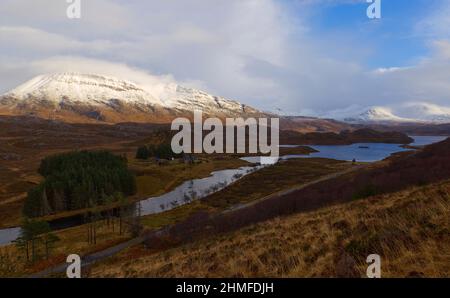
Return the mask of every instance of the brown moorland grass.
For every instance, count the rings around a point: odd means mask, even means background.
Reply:
[[[132,143],[145,137],[160,129],[161,125],[143,124],[138,126],[130,124],[106,125],[70,124],[57,121],[45,120],[34,117],[16,117],[0,116],[0,227],[8,227],[18,225],[21,219],[21,211],[27,191],[40,182],[42,178],[36,173],[42,159],[50,155],[75,150],[109,150],[117,154],[127,154],[131,156],[135,153],[136,147]]]
[[[157,253],[153,253],[140,247],[132,248],[93,267],[90,271],[90,277],[334,277],[339,276],[364,277],[367,266],[365,259],[369,254],[376,253],[382,257],[382,277],[450,277],[450,271],[450,180],[442,182],[420,187],[413,187],[399,192],[371,197],[366,199],[325,208],[315,211],[278,218],[247,227],[234,232],[184,245],[180,247]]]

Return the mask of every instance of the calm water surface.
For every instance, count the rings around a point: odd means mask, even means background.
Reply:
[[[211,176],[201,179],[196,179],[185,182],[172,191],[160,196],[149,198],[140,202],[142,215],[146,215],[158,213],[169,210],[182,205],[187,204],[195,200],[200,199],[220,190],[232,183],[253,172],[261,168],[263,166],[258,166],[254,167],[243,167],[236,169],[231,169],[212,172]]]
[[[318,151],[309,155],[288,155],[280,157],[280,159],[303,158],[327,158],[339,160],[351,161],[354,159],[360,162],[375,162],[389,157],[391,154],[411,150],[409,149],[401,148],[402,144],[372,143],[356,143],[358,144],[344,145],[307,145],[310,147]],[[409,145],[418,146],[422,146],[431,144],[445,140],[448,137],[442,136],[411,136],[415,141]],[[246,157],[244,160],[255,163],[260,162],[260,157]],[[300,145],[280,145],[280,147],[297,147]],[[278,162],[278,159],[272,159],[272,163]]]
[[[409,145],[416,146],[423,146],[439,142],[444,140],[448,138],[448,136],[409,136],[414,139],[414,142]]]

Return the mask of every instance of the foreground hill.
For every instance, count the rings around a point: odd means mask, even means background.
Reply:
[[[136,248],[92,269],[91,276],[96,277],[225,277],[323,277],[337,276],[354,277],[365,276],[367,265],[364,260],[369,254],[376,253],[382,257],[382,277],[450,277],[450,257],[446,252],[450,251],[449,225],[450,209],[450,180],[421,187],[415,187],[399,192],[383,195],[307,213],[293,215],[268,221],[227,234],[189,244],[163,252],[155,254]]]

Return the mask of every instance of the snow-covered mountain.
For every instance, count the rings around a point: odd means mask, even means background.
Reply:
[[[91,121],[120,122],[128,121],[133,122],[165,122],[178,116],[184,115],[189,116],[195,108],[210,116],[227,117],[261,113],[260,111],[235,101],[212,95],[196,89],[186,88],[176,84],[159,82],[157,87],[147,86],[141,86],[132,82],[107,76],[94,74],[62,73],[38,76],[10,91],[0,97],[0,113],[5,114],[33,114],[45,118],[53,118],[77,122],[85,118]]]
[[[107,104],[113,99],[119,99],[125,102],[130,103],[140,102],[155,105],[162,105],[162,102],[147,92],[142,88],[131,82],[115,78],[92,74],[72,74],[65,73],[61,74],[41,75],[28,81],[7,93],[6,95],[15,98],[20,101],[26,101],[30,99],[43,99],[53,102],[58,103],[66,101],[71,101],[89,104]]]
[[[175,84],[169,84],[163,89],[165,89],[160,95],[161,98],[165,107],[179,111],[188,110],[188,111],[199,110],[206,114],[215,115],[220,115],[224,114],[229,115],[237,115],[251,113],[261,113],[260,111],[251,107],[234,100],[227,99],[223,97],[212,95],[197,89],[188,88]]]
[[[450,107],[445,107],[439,106],[435,104],[419,102],[420,103],[410,103],[405,105],[398,113],[408,115],[414,119],[426,122],[443,123],[450,123]]]
[[[206,116],[225,117],[244,117],[273,114],[277,114],[288,122],[289,129],[298,126],[298,122],[312,121],[301,117],[296,120],[282,116],[290,115],[279,109],[273,113],[265,113],[234,100],[212,95],[200,90],[184,87],[172,82],[156,81],[151,84],[140,85],[129,81],[108,76],[96,74],[61,73],[57,74],[40,75],[10,91],[0,97],[0,114],[7,115],[33,115],[47,119],[56,119],[71,122],[99,121],[111,123],[126,122],[143,122],[166,123],[180,116],[191,117],[193,110],[201,110]],[[354,106],[321,114],[314,121],[319,123],[323,118],[343,121],[351,124],[358,123],[405,123],[409,122],[434,123],[450,123],[450,108],[443,107],[428,103],[411,103],[394,109],[378,106],[366,108]]]
[[[335,119],[349,123],[371,123],[394,122],[408,122],[413,120],[406,118],[400,117],[396,115],[388,108],[375,106],[375,107],[364,108],[353,106],[344,109],[336,110],[324,114],[320,117]]]
[[[394,115],[391,110],[383,107],[372,107],[354,116],[348,116],[343,119],[346,122],[353,122],[357,123],[362,122],[407,122],[412,120],[410,119],[404,118]]]
[[[425,103],[411,103],[394,108],[384,107],[379,106],[364,108],[353,106],[343,109],[331,111],[320,116],[324,118],[330,118],[350,123],[356,123],[360,124],[369,123],[383,123],[387,124],[394,123],[450,123],[450,108],[441,107],[433,104]]]

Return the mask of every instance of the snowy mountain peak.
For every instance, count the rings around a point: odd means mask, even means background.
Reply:
[[[108,77],[103,75],[93,74],[69,73],[62,73],[58,74],[52,74],[42,75],[38,76],[18,87],[14,90],[17,92],[31,92],[34,90],[50,84],[56,82],[68,84],[86,85],[93,86],[100,86],[112,88],[117,89],[124,91],[128,89],[132,89],[136,90],[140,89],[133,83],[124,80],[120,80],[116,78]]]
[[[351,123],[372,123],[376,122],[393,123],[407,123],[450,123],[450,108],[428,103],[409,103],[401,106],[397,106],[394,110],[388,107],[377,106],[366,108],[362,108],[358,106],[351,106],[347,108],[331,111],[321,116]]]
[[[332,117],[347,122],[355,123],[372,122],[402,122],[409,121],[409,119],[400,117],[395,115],[389,108],[374,106],[376,107],[371,107],[367,109],[358,111],[357,112],[353,111],[343,111],[335,112],[339,117]]]
[[[444,107],[429,103],[423,102],[413,103],[408,104],[404,107],[402,112],[422,121],[429,122],[446,123],[450,122],[450,107]]]
[[[122,100],[126,102],[137,102],[162,105],[161,101],[133,83],[128,81],[102,75],[94,74],[66,73],[54,74],[40,75],[21,85],[6,94],[20,100],[25,100],[28,98],[40,98],[54,102],[59,102],[65,100],[94,104],[103,103],[113,100]]]
[[[191,111],[196,110],[200,110],[207,114],[216,115],[221,114],[236,115],[246,113],[260,113],[259,111],[237,101],[224,98],[225,97],[215,96],[198,89],[188,88],[178,85],[174,86],[172,85],[161,95],[161,99],[165,104],[173,109],[182,110],[187,110]]]
[[[391,110],[383,107],[373,107],[362,113],[357,116],[357,120],[368,121],[400,121],[404,120],[404,119],[393,114]]]
[[[60,118],[69,117],[78,119],[85,117],[108,122],[131,121],[167,121],[176,116],[182,115],[191,116],[194,110],[200,110],[207,115],[221,117],[234,117],[262,113],[259,111],[236,101],[212,95],[200,90],[184,87],[172,82],[156,79],[151,83],[141,85],[125,80],[97,74],[60,73],[37,76],[0,97],[0,107],[3,113],[14,114],[33,114],[42,117]]]

